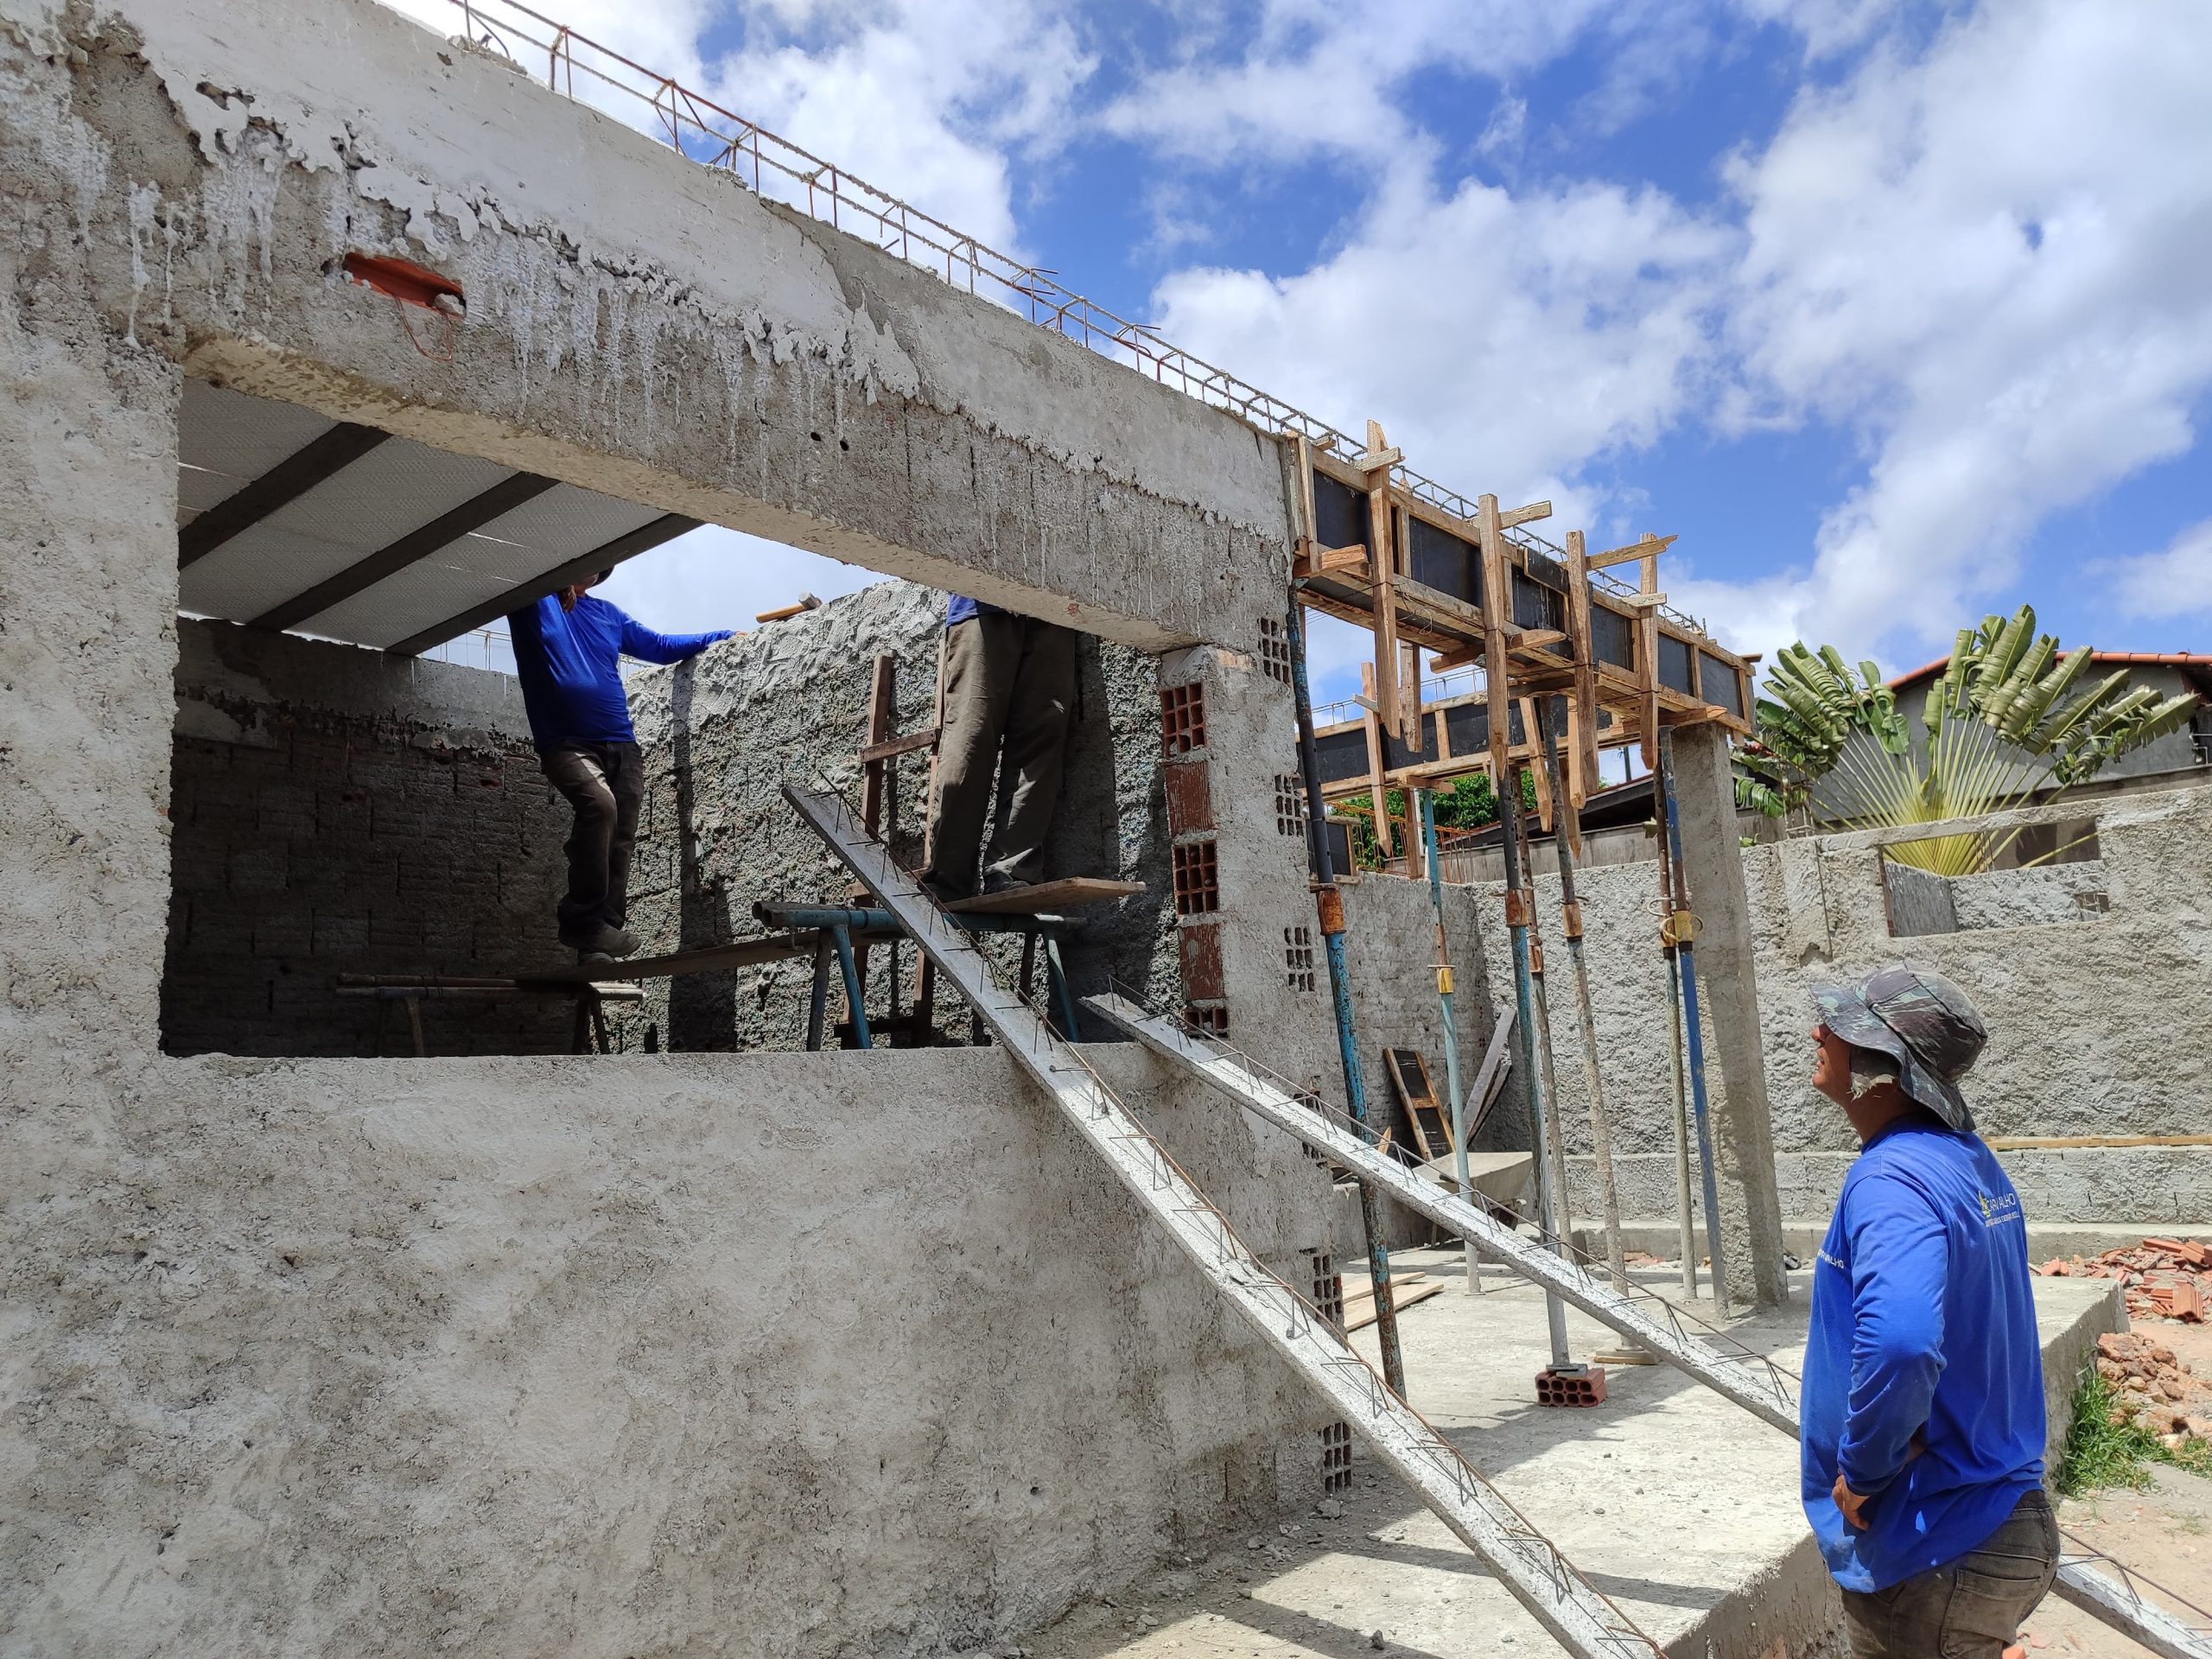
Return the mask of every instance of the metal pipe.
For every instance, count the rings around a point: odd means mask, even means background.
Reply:
[[[1443,1042],[1453,1146],[1455,1174],[1462,1196],[1471,1192],[1465,1117],[1466,1103],[1463,1092],[1457,1036],[1453,976],[1448,952],[1433,791],[1424,788],[1416,791],[1432,905],[1435,920],[1436,974],[1443,1031]],[[1471,1243],[1465,1249],[1465,1268],[1471,1285],[1478,1282],[1479,1262]]]
[[[1352,1011],[1344,938],[1345,929],[1341,893],[1336,883],[1326,832],[1304,642],[1302,607],[1294,590],[1287,610],[1287,636],[1299,732],[1300,762],[1306,801],[1309,856],[1319,921],[1327,960],[1347,1109],[1370,1145],[1379,1143],[1369,1117]],[[1358,1181],[1362,1226],[1374,1292],[1377,1332],[1386,1383],[1402,1399],[1406,1398],[1406,1380],[1379,1198],[1371,1181]]]
[[[1540,1071],[1536,1055],[1537,995],[1533,970],[1530,934],[1534,912],[1532,883],[1524,886],[1522,823],[1517,772],[1508,766],[1509,777],[1493,781],[1499,811],[1506,886],[1507,919],[1514,962],[1516,1007],[1515,1040],[1531,1113],[1538,1198],[1538,1217],[1545,1244],[1556,1254],[1566,1255],[1559,1234],[1553,1177],[1545,1148],[1548,1072]],[[1548,1289],[1546,1308],[1552,1362],[1555,1368],[1570,1364],[1563,1302]],[[1491,699],[1492,720],[1502,700]],[[1485,672],[1501,671],[1503,662]]]
[[[1043,948],[1046,963],[1048,988],[1052,994],[1065,1039],[1072,1043],[1080,1039],[1077,1009],[1057,939],[1048,934],[1043,936]]]
[[[1548,1018],[1548,995],[1541,937],[1535,908],[1535,866],[1528,834],[1527,814],[1516,811],[1516,827],[1522,869],[1527,876],[1526,896],[1529,918],[1529,932],[1537,1055],[1545,1104],[1542,1143],[1537,1153],[1537,1164],[1548,1170],[1554,1195],[1554,1219],[1549,1224],[1557,1251],[1571,1256],[1572,1205],[1567,1181],[1562,1126],[1560,1118],[1555,1053]],[[1571,1364],[1561,1320],[1554,1349],[1554,1367]]]
[[[831,925],[827,930],[834,941],[842,969],[849,1011],[857,1048],[867,1049],[872,1046],[864,1004],[863,990],[858,975],[849,931],[842,925]]]
[[[1708,1116],[1707,1077],[1694,970],[1694,931],[1683,868],[1678,807],[1674,781],[1671,732],[1662,729],[1659,744],[1660,769],[1664,795],[1674,911],[1669,921],[1675,938],[1689,1075],[1691,1103],[1701,1167],[1701,1182],[1707,1225],[1707,1243],[1717,1307],[1726,1316],[1731,1303],[1721,1236],[1717,1177]]]
[[[830,962],[833,948],[830,937],[826,930],[817,932],[813,976],[810,988],[805,1047],[810,1052],[819,1051],[822,1046],[825,1019]]]
[[[1575,982],[1584,1073],[1599,1185],[1608,1266],[1616,1288],[1625,1293],[1629,1288],[1621,1232],[1620,1208],[1609,1124],[1598,1059],[1598,1043],[1570,842],[1580,835],[1580,812],[1561,782],[1561,773],[1553,741],[1549,696],[1538,698],[1535,707],[1537,736],[1554,810],[1554,844],[1560,868],[1563,933]]]
[[[1689,1136],[1682,1046],[1680,972],[1671,925],[1662,922],[1662,935],[1669,1003],[1670,1069],[1675,1145],[1678,1228],[1681,1282],[1686,1295],[1695,1297],[1699,1281],[1690,1166]],[[1671,863],[1664,827],[1666,807],[1663,779],[1656,772],[1651,778],[1659,820],[1658,864],[1662,913],[1670,916],[1673,909],[1670,880]]]

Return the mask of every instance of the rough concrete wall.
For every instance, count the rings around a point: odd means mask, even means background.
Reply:
[[[1959,929],[2049,925],[2083,919],[2107,899],[2106,873],[2101,860],[1989,872],[1950,880]]]
[[[1317,1427],[1303,1398],[998,1052],[747,1056],[741,1096],[722,1057],[357,1063],[168,1061],[158,1089],[135,1093],[99,1204],[53,1205],[10,1246],[13,1271],[0,1644],[8,1653],[664,1655],[728,1650],[804,1656],[965,1651],[1022,1630],[1156,1560],[1319,1495]],[[1244,1122],[1162,1082],[1138,1051],[1099,1058],[1266,1256],[1287,1248],[1281,1205],[1254,1174]],[[22,1137],[18,1167],[49,1183],[73,1158],[66,1139]]]
[[[1419,1146],[1393,1083],[1384,1050],[1411,1046],[1423,1055],[1437,1098],[1449,1109],[1450,1096],[1443,1043],[1444,1021],[1434,976],[1434,910],[1426,880],[1368,874],[1343,886],[1347,928],[1346,963],[1370,1118],[1380,1132],[1387,1128],[1399,1147]],[[1446,936],[1458,985],[1452,1010],[1464,1087],[1471,1082],[1494,1027],[1474,889],[1448,885],[1444,890]],[[1392,1249],[1428,1242],[1437,1232],[1429,1219],[1386,1201],[1387,1243]],[[1335,1238],[1340,1260],[1351,1263],[1362,1247],[1357,1204],[1348,1183],[1337,1198]],[[1525,1116],[1500,1121],[1509,1104],[1503,1098],[1471,1145],[1526,1147]],[[1328,982],[1323,963],[1313,1019],[1333,1037]],[[1333,1101],[1341,1096],[1340,1070],[1326,1096]]]
[[[2212,999],[2203,995],[2212,951],[2212,789],[2117,797],[2097,813],[2106,910],[2050,925],[1971,929],[1904,939],[1889,934],[1877,836],[1842,835],[1745,849],[1743,856],[1756,929],[1758,988],[1786,1214],[1798,1203],[1825,1204],[1854,1144],[1843,1115],[1810,1088],[1808,984],[1862,974],[1885,960],[1912,959],[1953,976],[1975,998],[1993,1037],[1966,1089],[1984,1133],[1993,1136],[2184,1135],[2212,1132]],[[1592,957],[1603,1076],[1620,1150],[1662,1158],[1630,1179],[1641,1192],[1671,1193],[1671,1120],[1663,963],[1656,944],[1653,866],[1597,869],[1578,877]],[[2152,1185],[2126,1148],[2004,1154],[2024,1188],[2034,1181],[2050,1211],[2041,1219],[2201,1219],[2212,1214],[2212,1162],[2200,1149],[2162,1151]],[[1554,1021],[1567,1130],[1574,1150],[1588,1151],[1586,1108],[1574,1034]],[[2029,812],[2031,822],[2080,816],[2072,804]],[[1548,920],[1556,915],[1556,880],[1542,882],[1539,902]],[[1483,909],[1484,926],[1503,931],[1495,902]],[[1646,1214],[1671,1213],[1671,1196]],[[1495,938],[1491,963],[1507,959]]]
[[[203,621],[181,621],[170,811],[173,882],[162,995],[162,1044],[168,1052],[298,1056],[411,1052],[404,1017],[389,1004],[334,993],[339,973],[505,976],[561,959],[553,934],[569,811],[538,770],[516,682],[506,676]],[[429,1053],[565,1053],[571,1014],[565,1001],[432,1000],[422,1007]]]
[[[1426,880],[1371,874],[1344,886],[1347,962],[1370,1107],[1404,1145],[1416,1144],[1383,1063],[1383,1049],[1401,1046],[1418,1050],[1427,1062],[1438,1099],[1448,1104],[1442,1015],[1434,976],[1434,912]],[[1464,1084],[1471,1083],[1495,1023],[1495,1009],[1486,1003],[1488,984],[1479,928],[1479,898],[1473,889],[1447,886],[1444,890],[1446,936],[1455,974],[1454,1023]],[[1316,1020],[1330,1019],[1325,972]]]
[[[858,804],[863,782],[855,757],[866,730],[874,658],[885,652],[899,658],[897,732],[919,730],[932,721],[943,595],[906,582],[882,583],[717,647],[694,662],[638,676],[630,692],[651,781],[632,916],[649,950],[671,950],[761,936],[751,908],[757,900],[842,904],[852,880],[780,795],[785,783],[830,784]],[[1109,976],[1173,1003],[1175,971],[1165,827],[1160,795],[1157,673],[1153,658],[1126,647],[1086,639],[1079,660],[1079,705],[1068,735],[1064,788],[1047,846],[1047,874],[1110,875],[1144,882],[1144,896],[1086,912],[1065,950],[1077,994],[1104,989]],[[632,1022],[677,1050],[801,1046],[811,963],[795,961],[656,983]],[[926,813],[926,755],[898,759],[899,855],[916,862]],[[889,951],[871,951],[870,1007],[888,1007]],[[947,1008],[939,1027],[964,1042],[968,1024]],[[900,954],[909,996],[912,954]]]
[[[365,0],[301,8],[279,0],[138,0],[92,16],[86,0],[16,0],[4,77],[13,118],[5,189],[94,257],[70,269],[71,293],[118,336],[156,347],[210,380],[1036,613],[1150,649],[1217,638],[1249,650],[1255,618],[1277,606],[1290,542],[1275,446],[1246,426],[880,250],[756,196],[736,181]],[[341,259],[354,251],[425,262],[464,289],[467,310],[449,356],[419,352],[387,299],[343,277]]]

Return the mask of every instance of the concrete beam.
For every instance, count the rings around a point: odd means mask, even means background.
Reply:
[[[738,181],[366,0],[300,9],[279,0],[178,0],[123,5],[96,32],[60,0],[15,0],[18,48],[0,55],[6,192],[32,216],[59,215],[78,251],[48,284],[79,283],[109,330],[219,384],[1055,620],[1149,651],[1209,641],[1250,652],[1259,617],[1279,612],[1290,536],[1276,445],[1249,427],[877,247],[756,194]],[[435,270],[466,301],[460,320],[409,307],[344,275],[348,254],[401,257]]]
[[[1728,732],[1713,723],[1677,728],[1672,738],[1685,877],[1700,926],[1694,954],[1719,1072],[1713,1127],[1728,1279],[1732,1294],[1763,1308],[1783,1304],[1789,1293],[1754,963],[1754,935],[1739,844]]]

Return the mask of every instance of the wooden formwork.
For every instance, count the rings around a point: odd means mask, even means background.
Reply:
[[[1303,520],[1293,569],[1305,605],[1373,631],[1376,643],[1371,674],[1362,687],[1372,756],[1365,786],[1430,786],[1478,772],[1498,774],[1535,757],[1533,699],[1548,696],[1564,699],[1562,786],[1577,809],[1598,786],[1599,746],[1638,745],[1647,766],[1654,766],[1662,727],[1709,721],[1749,736],[1754,659],[1728,651],[1669,605],[1658,584],[1658,558],[1676,538],[1653,535],[1590,556],[1581,531],[1568,532],[1559,557],[1518,527],[1550,516],[1548,502],[1503,511],[1493,495],[1479,497],[1473,518],[1446,511],[1401,482],[1401,454],[1370,421],[1366,453],[1344,457],[1291,435]],[[1418,652],[1436,652],[1436,668],[1503,664],[1481,697],[1491,728],[1455,753],[1446,708],[1422,709]],[[1387,765],[1384,746],[1391,739],[1422,759],[1403,767]],[[1542,766],[1533,766],[1545,826],[1554,818]],[[1633,563],[1639,579],[1634,588],[1602,573]]]

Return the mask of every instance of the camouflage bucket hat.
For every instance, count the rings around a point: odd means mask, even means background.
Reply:
[[[1951,980],[1933,971],[1897,963],[1878,968],[1853,986],[1815,986],[1810,993],[1825,1025],[1851,1046],[1883,1053],[1897,1062],[1903,1091],[1959,1131],[1972,1131],[1975,1122],[1957,1084],[1973,1067],[1987,1039],[1986,1029],[1969,999]]]

